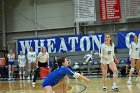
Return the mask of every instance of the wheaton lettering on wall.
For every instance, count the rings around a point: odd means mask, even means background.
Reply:
[[[100,20],[110,20],[117,19],[121,18],[120,3],[120,0],[100,0]]]
[[[47,50],[49,53],[64,52],[68,52],[83,51],[87,51],[96,50],[100,48],[100,46],[104,41],[104,34],[98,34],[94,35],[88,35],[84,36],[80,35],[76,36],[61,36],[46,38],[39,38],[23,39],[19,39],[18,42],[18,53],[22,50],[25,55],[29,50],[30,47],[33,47],[36,53],[38,53],[43,45],[44,46],[45,46]]]
[[[133,39],[135,34],[136,35],[138,36],[138,42],[140,45],[140,30],[135,30],[133,31],[128,31],[124,32],[126,31],[118,32],[118,48],[129,48],[130,47],[130,43],[135,40]]]

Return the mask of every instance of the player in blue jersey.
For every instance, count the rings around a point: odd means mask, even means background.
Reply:
[[[69,82],[69,78],[65,76],[67,75],[74,76],[72,77],[78,78],[82,80],[83,80],[88,83],[89,81],[90,83],[90,80],[83,76],[78,73],[72,71],[68,66],[69,66],[68,61],[66,57],[63,57],[58,60],[58,65],[59,67],[48,75],[44,80],[44,83],[43,81],[42,85],[44,89],[45,93],[53,93],[53,91],[55,91],[56,92],[55,93],[67,93],[68,86]],[[52,88],[56,86],[60,84],[63,84],[63,89],[61,89],[61,92],[60,91],[58,92],[56,91],[55,90],[56,89]]]

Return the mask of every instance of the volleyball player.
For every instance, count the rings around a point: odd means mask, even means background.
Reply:
[[[27,53],[28,67],[28,74],[29,72],[27,79],[31,79],[31,77],[30,77],[31,75],[33,80],[34,70],[36,63],[36,52],[34,52],[32,47],[30,47],[30,51]]]
[[[131,79],[132,76],[134,71],[135,71],[135,64],[136,64],[137,69],[139,70],[137,79],[136,80],[136,81],[140,80],[140,44],[138,43],[138,39],[137,35],[134,35],[134,40],[135,41],[131,42],[129,51],[129,55],[131,64],[131,68],[129,74],[129,78],[127,82],[127,84],[132,84]],[[136,62],[137,63],[135,63],[135,62]]]
[[[58,60],[58,64],[59,68],[58,68],[52,72],[45,78],[43,83],[42,84],[42,85],[44,89],[45,93],[53,93],[54,90],[55,92],[56,93],[67,93],[68,90],[69,78],[65,76],[67,75],[74,76],[72,77],[78,78],[87,82],[87,83],[91,81],[90,80],[83,76],[78,73],[72,71],[68,66],[69,66],[68,61],[66,57],[63,57]],[[61,85],[62,83],[63,87],[63,88],[58,91],[55,89],[55,85],[56,86],[60,84]],[[62,87],[57,87],[60,88]]]
[[[118,61],[115,55],[114,50],[114,44],[111,39],[111,36],[110,35],[106,35],[105,38],[105,42],[102,44],[100,52],[101,64],[101,68],[103,76],[102,75],[103,79],[103,90],[106,90],[107,88],[107,74],[108,66],[109,64],[109,68],[112,70],[113,74],[113,81],[112,90],[118,90],[118,87],[116,83],[117,81],[117,75],[118,77],[117,68],[115,62],[116,61],[117,62]]]
[[[25,70],[26,58],[22,51],[20,51],[20,55],[18,55],[19,68],[19,73],[20,79],[25,79]]]
[[[15,57],[15,53],[14,55],[13,50],[10,50],[10,53],[8,55],[8,65],[9,69],[8,67],[9,71],[9,76],[8,80],[12,80],[13,76],[14,65]]]

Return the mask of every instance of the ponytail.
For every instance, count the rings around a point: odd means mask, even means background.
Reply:
[[[58,59],[55,59],[56,56],[54,56],[53,66],[52,67],[51,72],[58,68]]]
[[[63,65],[61,64],[65,62],[65,58],[67,57],[61,57],[58,61],[58,66],[61,67]]]
[[[57,69],[59,67],[61,67],[63,62],[65,62],[65,58],[67,57],[60,57],[62,58],[58,59],[58,63],[54,63],[52,67],[52,70],[50,71],[53,71]]]
[[[110,39],[110,40],[110,44],[112,47],[113,43],[112,39]]]

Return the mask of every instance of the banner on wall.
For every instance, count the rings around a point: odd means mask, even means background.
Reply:
[[[84,51],[88,51],[95,50],[99,49],[100,45],[104,42],[104,34],[98,34],[94,35],[88,35],[84,36],[80,35],[76,36],[61,36],[46,38],[39,38],[23,39],[19,39],[18,42],[18,53],[22,50],[25,55],[29,50],[30,47],[33,47],[36,53],[38,53],[43,45],[44,46],[45,46],[47,50],[50,53],[63,52],[67,52]]]
[[[100,20],[112,20],[121,18],[120,2],[120,0],[100,0]]]
[[[78,22],[85,22],[92,21],[96,21],[96,17],[95,6],[95,0],[74,0],[75,2],[74,1],[75,7],[75,21]]]
[[[138,41],[140,44],[140,30],[135,30],[137,31],[132,31],[122,32],[118,32],[118,48],[129,48],[130,44],[133,40],[133,36],[136,34],[138,37]]]

